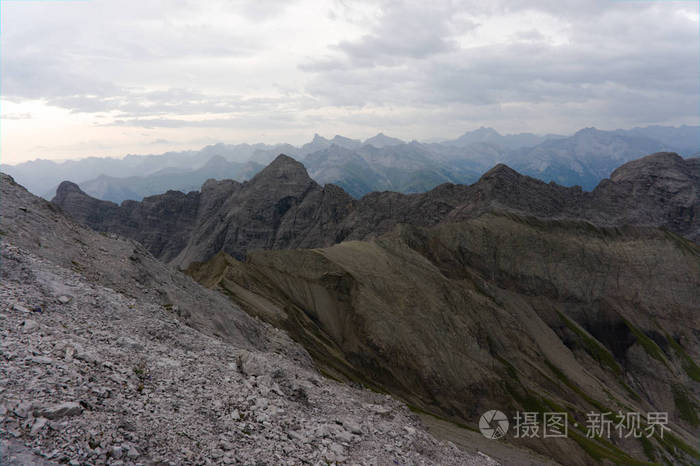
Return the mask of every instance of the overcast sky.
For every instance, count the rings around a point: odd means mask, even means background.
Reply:
[[[324,1],[294,0],[143,0],[23,1],[1,0],[1,162],[15,163],[39,157],[53,159],[183,150],[217,142],[307,142],[315,133],[365,138],[381,132],[408,140],[453,137],[481,126],[491,126],[502,132],[569,133],[586,126],[609,129],[658,124],[699,124],[699,4],[694,1],[536,0]]]

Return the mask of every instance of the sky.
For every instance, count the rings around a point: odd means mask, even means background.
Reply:
[[[561,0],[435,0],[427,1],[357,0],[138,0],[0,0],[0,162],[17,163],[37,158],[54,159],[157,153],[173,150],[198,149],[207,144],[253,142],[304,144],[316,133],[329,137],[336,134],[363,139],[380,132],[407,140],[451,138],[484,125],[504,133],[523,132],[568,134],[587,126],[607,129],[700,123],[699,11],[697,1]]]

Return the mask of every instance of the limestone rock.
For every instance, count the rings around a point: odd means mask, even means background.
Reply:
[[[65,417],[69,417],[81,415],[83,411],[83,407],[79,403],[73,402],[66,402],[42,408],[35,409],[35,416],[40,416],[50,420],[56,420]]]

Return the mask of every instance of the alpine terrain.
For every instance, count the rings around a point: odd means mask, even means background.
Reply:
[[[469,451],[479,450],[503,463],[543,462],[545,457],[562,464],[643,463],[693,464],[700,457],[694,440],[699,433],[700,339],[698,315],[700,296],[700,158],[685,159],[674,153],[656,153],[621,165],[589,192],[527,177],[502,164],[492,168],[471,185],[445,184],[423,194],[371,193],[357,200],[336,185],[318,185],[297,160],[281,155],[249,181],[207,181],[199,192],[173,192],[119,205],[89,197],[71,182],[62,182],[52,203],[77,221],[101,232],[137,240],[155,257],[184,270],[201,284],[226,296],[235,308],[280,329],[304,346],[320,371],[329,378],[394,396],[408,404],[432,433]],[[482,412],[499,408],[512,419],[518,412],[565,412],[571,424],[565,438],[507,436],[503,442],[487,441],[474,431]],[[667,431],[647,436],[590,436],[586,428],[589,413],[668,413]]]

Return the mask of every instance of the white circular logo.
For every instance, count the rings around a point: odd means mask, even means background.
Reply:
[[[503,412],[496,410],[490,410],[482,415],[479,421],[479,428],[484,437],[496,440],[504,437],[509,427],[509,420]]]

